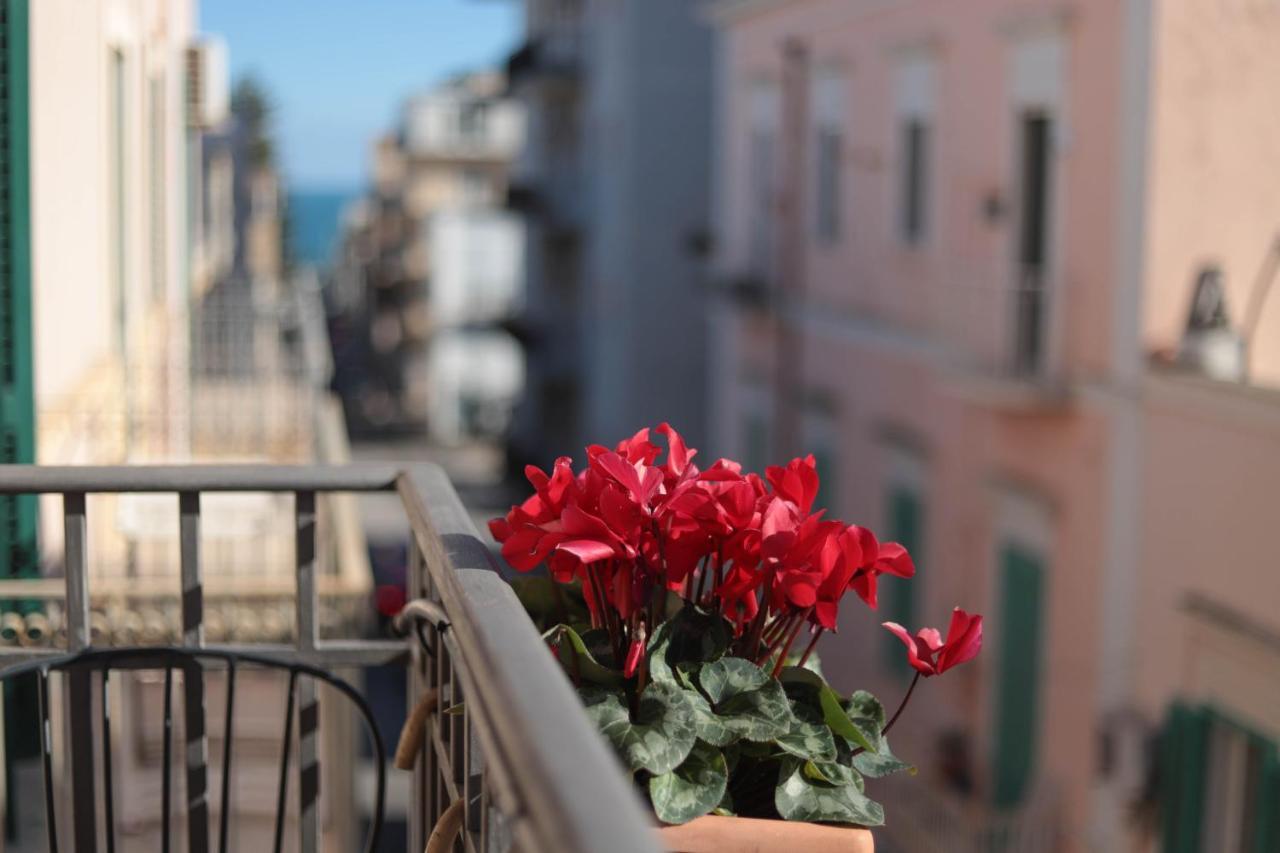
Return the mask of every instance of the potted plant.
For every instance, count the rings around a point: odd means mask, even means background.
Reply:
[[[981,647],[982,618],[956,608],[946,637],[929,627],[912,636],[900,625],[884,623],[904,644],[916,678],[892,714],[868,691],[839,695],[824,679],[814,650],[820,636],[835,629],[838,607],[849,590],[874,610],[880,574],[911,578],[914,564],[902,545],[879,542],[869,529],[829,519],[813,508],[820,483],[812,455],[767,470],[762,477],[725,458],[701,470],[678,433],[665,423],[655,430],[666,440],[665,454],[646,428],[612,448],[588,446],[586,467],[576,473],[565,456],[547,473],[532,466],[525,471],[535,493],[490,526],[506,560],[523,573],[545,565],[548,577],[528,579],[520,593],[531,613],[546,629],[545,637],[581,696],[587,711],[650,801],[668,848],[687,851],[748,849],[871,850],[869,827],[884,823],[883,809],[867,795],[864,780],[914,768],[891,751],[887,737],[920,680],[972,659]]]

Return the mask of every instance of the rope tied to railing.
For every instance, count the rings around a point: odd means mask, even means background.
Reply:
[[[440,693],[434,689],[426,689],[406,720],[397,743],[394,762],[397,769],[412,770],[421,751],[425,738],[427,718],[439,707]],[[444,610],[438,603],[425,599],[416,599],[405,604],[393,620],[393,629],[402,636],[406,634],[410,620],[425,653],[432,658],[436,658],[436,651],[423,631],[429,623],[441,638],[452,626]]]
[[[407,636],[410,620],[424,652],[433,659],[436,657],[436,648],[427,638],[424,632],[425,625],[429,624],[442,636],[451,626],[450,621],[442,607],[438,603],[425,599],[416,599],[405,604],[393,619],[392,626],[399,636]]]

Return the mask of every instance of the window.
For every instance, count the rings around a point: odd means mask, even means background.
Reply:
[[[763,415],[756,413],[746,415],[744,427],[744,445],[742,458],[745,470],[759,472],[763,472],[769,463],[770,451],[770,441],[768,420]]]
[[[842,168],[844,89],[842,76],[837,69],[823,68],[814,73],[813,87],[815,188],[814,186],[814,218],[815,236],[820,243],[829,244],[839,240],[841,229],[842,199],[844,186]]]
[[[1172,706],[1162,735],[1159,762],[1163,781],[1161,789],[1163,852],[1168,853],[1200,853],[1204,851],[1243,853],[1276,849],[1280,836],[1280,747],[1276,742],[1240,724],[1209,706],[1191,707],[1179,702]]]
[[[1000,641],[997,653],[998,692],[996,706],[995,759],[992,777],[995,804],[1000,807],[1012,807],[1020,804],[1028,792],[1033,777],[1038,735],[1039,677],[1043,604],[1044,558],[1037,551],[1020,542],[1006,542],[999,554],[999,580],[1001,595],[999,611]]]
[[[897,622],[914,632],[921,622],[917,606],[917,592],[923,560],[924,528],[924,507],[923,496],[915,486],[902,483],[892,487],[888,496],[886,541],[895,541],[904,546],[911,555],[916,568],[916,576],[911,579],[901,579],[886,575],[880,578],[880,594],[885,620]],[[909,677],[913,672],[903,651],[901,641],[887,632],[882,638],[888,668],[903,677]]]
[[[1020,373],[1034,373],[1041,368],[1044,354],[1044,276],[1047,259],[1049,218],[1052,123],[1048,115],[1040,111],[1028,111],[1021,116],[1019,129],[1021,158],[1019,195],[1020,215],[1018,253],[1019,267],[1016,281],[1015,350],[1015,370]]]
[[[834,128],[820,128],[817,132],[816,147],[817,183],[815,191],[816,235],[822,243],[834,243],[839,239],[841,224],[841,135],[839,130]]]
[[[750,187],[749,208],[749,259],[752,272],[769,281],[773,274],[775,231],[774,202],[777,135],[779,116],[779,97],[777,87],[771,83],[760,83],[751,91],[751,124],[744,186]]]
[[[895,70],[894,91],[896,119],[895,130],[896,138],[890,142],[897,153],[897,225],[901,241],[908,246],[919,246],[929,239],[934,223],[930,221],[933,204],[934,168],[933,131],[935,62],[929,54],[916,53],[902,59]]]
[[[120,354],[125,354],[127,319],[128,246],[127,216],[129,208],[127,194],[127,175],[126,70],[124,53],[119,49],[111,51],[109,72],[111,107],[110,121],[111,167],[111,191],[113,202],[111,229],[112,236],[113,286],[117,303],[117,347]]]
[[[165,292],[167,235],[166,230],[166,170],[165,85],[163,76],[156,76],[150,80],[150,124],[151,196],[150,217],[151,281],[153,298],[160,299]]]
[[[775,153],[775,135],[772,129],[760,128],[753,131],[750,143],[749,184],[752,189],[750,202],[751,216],[751,265],[754,272],[766,278],[771,277],[772,271],[774,234],[772,177]]]
[[[923,243],[927,235],[929,136],[929,125],[921,118],[910,118],[903,123],[901,146],[902,157],[901,192],[901,231],[904,242],[911,246]]]
[[[459,134],[462,142],[481,143],[487,128],[488,106],[483,102],[470,102],[462,105],[459,114]]]

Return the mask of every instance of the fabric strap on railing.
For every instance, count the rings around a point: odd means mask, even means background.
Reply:
[[[453,849],[454,843],[461,831],[465,812],[465,798],[461,797],[454,801],[450,805],[442,814],[430,834],[425,849],[425,853],[447,853]]]
[[[438,706],[438,692],[434,689],[427,689],[402,726],[395,753],[394,764],[398,770],[413,770],[425,738],[427,718]]]

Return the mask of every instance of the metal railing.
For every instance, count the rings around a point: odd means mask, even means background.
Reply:
[[[457,845],[472,853],[513,848],[525,851],[655,851],[657,838],[625,773],[586,717],[573,690],[503,578],[445,474],[435,466],[202,466],[52,467],[0,465],[0,494],[61,494],[63,502],[66,648],[0,648],[0,669],[58,659],[91,648],[86,495],[101,493],[170,493],[178,495],[182,647],[256,656],[327,669],[403,663],[409,670],[408,707],[420,708],[428,690],[449,706],[425,717],[426,732],[415,760],[409,819],[409,851],[422,850],[430,830],[446,813],[463,815]],[[292,645],[205,646],[200,541],[201,495],[214,492],[292,493],[295,505],[296,632]],[[416,603],[408,612],[423,614],[422,643],[399,640],[321,640],[317,622],[316,495],[336,492],[394,492],[403,504],[410,530],[408,597]],[[67,731],[70,798],[59,808],[70,815],[74,850],[97,850],[101,815],[94,787],[94,722],[91,673],[68,673]],[[318,850],[320,831],[319,786],[310,783],[320,771],[314,738],[318,714],[315,679],[299,675],[296,711],[300,723],[299,788],[314,798],[299,804],[299,838],[303,851]],[[192,739],[184,753],[188,791],[205,790],[207,743],[201,680],[184,683],[184,729]],[[188,821],[188,842],[193,852],[208,849],[207,809]]]

